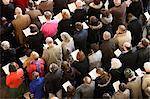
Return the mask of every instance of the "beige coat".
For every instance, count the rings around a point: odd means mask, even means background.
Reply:
[[[142,88],[143,90],[148,87],[150,87],[150,74],[145,74],[142,79]]]
[[[15,30],[15,36],[17,43],[22,45],[25,44],[25,36],[22,31],[22,30],[26,28],[30,25],[31,21],[30,16],[28,15],[18,15],[17,14],[16,19],[13,20],[12,23]]]
[[[32,21],[34,21],[32,20],[38,17],[36,16],[41,16],[42,14],[40,10],[35,10],[37,9],[33,10],[29,10],[28,12],[25,12],[30,16]]]

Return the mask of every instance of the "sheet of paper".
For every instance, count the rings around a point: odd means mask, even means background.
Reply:
[[[90,27],[84,22],[81,24],[83,25],[83,29],[88,29]]]
[[[68,81],[66,82],[62,85],[66,92],[67,92],[67,87],[71,85],[71,86],[73,85],[69,82],[71,81]]]
[[[144,13],[144,14],[147,20],[149,20],[150,18],[150,14],[147,12]]]
[[[118,57],[120,56],[121,52],[118,48],[115,52],[114,50],[114,54]]]
[[[57,20],[59,23],[63,18],[62,13],[57,14],[55,17],[54,15],[54,20]]]
[[[42,24],[47,21],[44,15],[42,16],[38,16],[39,21],[40,19],[41,24]]]
[[[113,83],[113,87],[114,87],[116,93],[119,89],[120,81],[117,81]]]
[[[105,4],[104,5],[105,9],[108,10],[109,2],[110,1],[106,0]]]
[[[2,68],[7,76],[8,75],[10,74],[9,69],[10,62],[9,64],[8,62],[8,64],[2,67]]]
[[[96,73],[96,68],[92,69],[94,70],[91,70],[88,74],[91,76],[92,80],[95,80],[97,76]]]
[[[26,62],[24,61],[28,58],[25,54],[25,56],[19,58],[19,59],[22,63]]]
[[[55,42],[59,45],[63,44],[62,43],[58,38],[54,40],[56,41]]]
[[[77,57],[77,53],[79,52],[79,49],[76,50],[71,53],[71,55],[73,59],[74,60],[78,61],[76,57]]]
[[[30,32],[30,28],[29,27],[27,28],[23,30],[22,30],[25,36],[28,37],[28,36],[33,34]]]
[[[140,68],[139,68],[136,70],[134,71],[138,74],[137,75],[141,77],[144,76],[143,70],[142,72]]]
[[[75,3],[74,2],[69,4],[68,5],[68,9],[69,7],[70,12],[74,12],[77,8]]]

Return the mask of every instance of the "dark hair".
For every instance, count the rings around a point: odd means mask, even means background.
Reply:
[[[98,24],[98,20],[95,16],[91,16],[90,19],[90,25],[92,25],[97,26]]]
[[[15,68],[13,61],[11,64],[10,62],[9,69],[10,74],[12,72],[16,72],[17,71],[16,66]]]
[[[83,28],[83,24],[80,22],[76,22],[75,24],[75,28],[79,30],[80,32]]]
[[[34,24],[32,24],[29,26],[30,30],[31,33],[38,32],[38,27]]]
[[[119,88],[123,93],[127,88],[127,87],[125,83],[121,83],[119,86]]]
[[[94,4],[96,5],[100,4],[100,1],[102,0],[93,0]]]

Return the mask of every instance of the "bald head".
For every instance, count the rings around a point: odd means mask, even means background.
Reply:
[[[111,36],[110,32],[106,31],[103,33],[103,38],[104,40],[108,40],[112,37]]]
[[[86,84],[90,84],[91,82],[91,78],[87,76],[83,78],[84,83]]]

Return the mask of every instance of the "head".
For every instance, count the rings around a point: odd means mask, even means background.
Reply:
[[[69,42],[71,38],[71,36],[66,32],[64,32],[60,34],[61,38],[64,42]]]
[[[70,85],[67,87],[67,97],[73,97],[75,95],[75,91],[76,91],[74,86]]]
[[[103,68],[97,68],[96,70],[96,74],[99,76],[103,75],[105,71],[104,72]]]
[[[32,51],[30,55],[30,56],[33,60],[37,60],[39,58],[39,54],[37,53],[38,52]]]
[[[51,37],[47,37],[45,41],[47,45],[48,44],[53,44],[53,39]]]
[[[57,64],[54,63],[50,64],[49,69],[49,70],[51,73],[55,73],[58,69],[59,68]]]
[[[150,96],[150,87],[146,87],[144,90],[144,92],[149,98]]]
[[[144,68],[146,72],[150,72],[150,62],[145,62],[144,64]]]
[[[52,13],[49,11],[45,11],[44,13],[44,17],[45,16],[47,20],[51,20],[52,17]]]
[[[115,6],[120,6],[121,4],[121,0],[113,0]]]
[[[106,40],[110,40],[111,38],[111,33],[107,31],[106,30],[103,34],[103,39]]]
[[[115,58],[112,58],[111,61],[111,69],[119,69],[122,65],[122,64],[119,59]]]
[[[28,27],[30,28],[30,32],[33,33],[38,32],[38,28],[37,25],[33,24],[32,24]]]
[[[146,38],[142,38],[141,42],[144,47],[146,48],[150,43],[150,41]]]
[[[62,10],[62,14],[64,21],[66,19],[70,19],[71,16],[69,10],[68,9],[64,9]]]
[[[15,14],[18,15],[22,15],[22,9],[18,7],[16,7],[15,10]]]
[[[92,25],[97,26],[98,22],[98,20],[95,16],[91,16],[90,19],[90,23],[89,21],[90,25]]]
[[[80,22],[76,22],[75,24],[75,28],[77,31],[81,31],[83,28],[83,24]]]
[[[70,71],[70,69],[71,67],[69,62],[65,61],[63,61],[62,65],[62,69],[65,71]]]
[[[39,73],[35,71],[32,73],[32,78],[33,80],[39,78]]]
[[[3,50],[7,50],[10,49],[10,43],[7,41],[2,41],[1,44],[1,48],[2,46]]]
[[[77,54],[77,60],[82,61],[84,61],[85,57],[85,55],[83,51],[79,51]]]
[[[83,80],[84,84],[88,85],[91,84],[92,80],[90,77],[86,76],[83,78]]]
[[[101,99],[111,99],[111,95],[108,93],[104,93],[102,97],[104,97]]]
[[[82,8],[85,3],[81,0],[76,0],[75,5],[76,3],[77,8]]]
[[[119,86],[119,90],[123,92],[127,89],[127,85],[125,83],[121,83]]]
[[[8,5],[10,2],[10,0],[2,0],[2,1],[4,5]]]
[[[93,0],[93,3],[96,5],[100,4],[101,0]]]
[[[93,50],[95,52],[97,52],[99,49],[99,45],[95,43],[94,43],[90,45],[92,51]]]
[[[132,47],[131,43],[127,42],[126,41],[123,45],[123,47],[124,51],[128,51],[132,49]]]
[[[130,78],[136,77],[135,76],[134,70],[133,72],[130,68],[126,68],[124,71],[124,74],[127,79]]]
[[[125,25],[119,25],[117,30],[116,33],[118,34],[122,34],[126,33],[127,29],[126,29]]]
[[[19,70],[19,65],[15,62],[13,62],[9,64],[9,72],[11,73],[12,72],[16,72],[17,70],[18,68]]]

